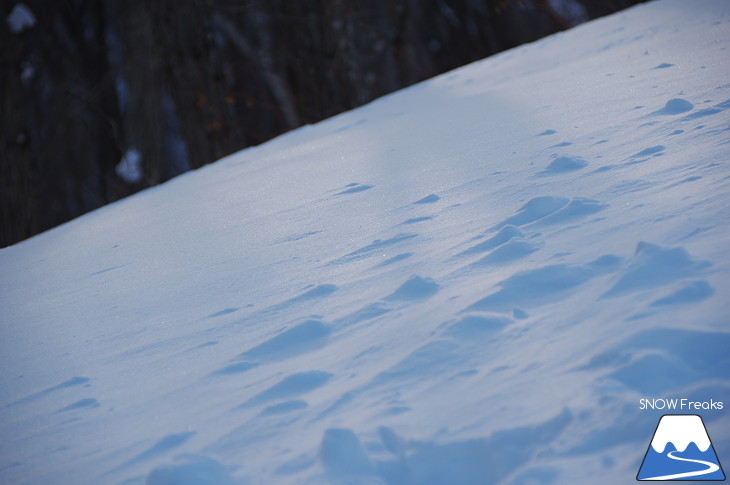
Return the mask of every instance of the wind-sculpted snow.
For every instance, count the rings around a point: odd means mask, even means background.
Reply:
[[[668,295],[661,298],[651,303],[652,306],[658,306],[677,305],[700,302],[713,296],[714,290],[710,284],[705,281],[694,281],[696,282],[689,283],[685,286]]]
[[[285,359],[298,354],[308,352],[324,346],[331,331],[330,327],[320,321],[310,320],[297,325],[262,343],[253,348],[242,353],[238,358],[243,360],[262,361],[268,361]]]
[[[20,404],[26,404],[61,390],[78,386],[88,387],[90,379],[86,377],[73,377],[59,384],[36,393],[9,404],[9,406],[12,406]]]
[[[166,436],[149,448],[131,459],[127,462],[121,465],[123,467],[154,459],[155,457],[163,456],[182,445],[196,434],[195,432],[183,432]]]
[[[333,375],[322,371],[308,371],[295,373],[286,377],[275,385],[267,389],[239,406],[239,408],[250,407],[271,401],[294,397],[298,396],[316,389],[324,385]]]
[[[673,98],[668,101],[663,108],[654,112],[654,114],[661,115],[676,115],[684,113],[690,111],[694,109],[694,105],[690,102],[684,99],[680,98]]]
[[[86,398],[78,401],[63,408],[58,411],[61,412],[74,410],[88,408],[95,408],[100,406],[97,400],[93,398]]]
[[[665,150],[665,147],[661,145],[656,145],[658,146],[650,147],[646,148],[635,154],[629,157],[633,159],[646,157],[652,155],[656,156]]]
[[[428,298],[432,296],[438,291],[439,287],[432,279],[418,276],[413,276],[390,295],[386,297],[386,300],[416,300]]]
[[[153,470],[147,478],[146,485],[235,485],[237,482],[230,475],[225,466],[218,462],[208,457],[197,455],[183,455],[177,459],[175,464],[162,466]]]
[[[519,208],[516,215],[506,219],[496,226],[497,229],[508,225],[521,226],[537,221],[563,208],[569,203],[569,199],[563,197],[541,196],[532,199]]]
[[[404,439],[390,428],[381,427],[368,449],[377,450],[377,458],[371,458],[357,435],[350,429],[327,429],[322,440],[320,456],[329,483],[384,483],[436,485],[451,483],[462,485],[498,483],[528,462],[538,452],[548,446],[573,419],[569,412],[565,411],[550,419],[534,426],[500,430],[488,437],[441,443],[418,442]],[[543,473],[538,473],[536,467],[522,473],[546,477]]]
[[[538,250],[539,246],[528,241],[510,240],[476,262],[471,266],[492,265],[497,265],[506,264],[525,257]]]
[[[490,338],[496,336],[499,332],[512,323],[511,319],[503,317],[493,317],[487,316],[474,315],[461,318],[457,321],[449,326],[444,335],[450,336],[458,340],[468,343],[482,342],[486,338]]]
[[[430,194],[414,202],[413,204],[431,204],[439,201],[440,199],[439,195],[434,194]]]
[[[664,248],[654,244],[640,242],[637,246],[634,258],[622,276],[616,283],[604,296],[612,297],[631,292],[667,285],[679,279],[696,276],[706,271],[712,264],[707,261],[695,261],[682,247],[672,248]]]
[[[403,233],[384,240],[378,239],[344,256],[333,262],[336,264],[341,264],[365,258],[381,250],[390,246],[397,245],[402,242],[412,238],[417,237],[417,234],[409,233]]]
[[[0,483],[79,485],[257,485],[437,485],[632,484],[663,409],[640,409],[640,399],[724,401],[725,410],[700,409],[721,460],[729,446],[730,356],[730,220],[727,199],[730,189],[730,83],[727,79],[730,3],[720,0],[659,0],[473,64],[227,158],[0,252],[0,341]]]
[[[578,197],[570,201],[568,205],[540,219],[534,223],[529,227],[536,227],[540,225],[549,225],[562,224],[576,220],[598,213],[609,206],[596,200]]]
[[[476,254],[486,252],[494,249],[510,241],[515,238],[523,237],[524,235],[518,228],[512,225],[504,225],[497,234],[483,242],[479,243],[459,254],[462,256]]]
[[[518,273],[499,283],[499,290],[471,305],[468,310],[505,311],[510,311],[514,308],[529,308],[558,301],[572,291],[576,290],[594,278],[617,270],[622,259],[615,256],[607,255],[587,264],[577,265],[558,264]]]
[[[373,188],[373,185],[363,185],[356,183],[352,183],[347,186],[351,187],[338,193],[337,195],[343,195],[352,194],[365,191]]]
[[[683,121],[688,121],[715,115],[722,113],[726,110],[730,108],[730,98],[724,101],[713,106],[709,108],[701,109],[687,115],[682,118]]]
[[[540,175],[544,176],[553,175],[557,175],[569,172],[581,170],[587,166],[588,162],[578,157],[562,156],[552,161],[544,171],[540,172]],[[571,144],[567,142],[552,146],[555,147],[569,146]]]
[[[613,349],[595,357],[592,365],[598,368],[619,368],[609,373],[608,377],[617,380],[630,388],[640,391],[642,395],[655,396],[670,392],[675,392],[702,379],[725,378],[727,370],[730,366],[730,354],[726,353],[730,342],[730,334],[660,328],[640,332],[629,338]],[[646,373],[650,373],[653,379],[646,379],[641,376]]]

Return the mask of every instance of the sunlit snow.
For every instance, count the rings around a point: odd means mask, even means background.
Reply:
[[[640,410],[640,398],[675,398],[725,402],[725,408],[683,412],[702,415],[720,460],[730,463],[730,243],[730,69],[730,2],[719,0],[664,0],[642,5],[483,60],[234,155],[0,251],[0,307],[3,311],[0,365],[0,484],[367,484],[412,485],[632,484],[663,410]]]

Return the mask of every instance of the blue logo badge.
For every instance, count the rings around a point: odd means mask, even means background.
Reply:
[[[726,478],[701,417],[697,415],[665,415],[661,417],[636,478],[640,481],[675,481],[682,480],[705,481],[722,481]]]

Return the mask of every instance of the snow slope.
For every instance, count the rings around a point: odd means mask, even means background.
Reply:
[[[723,401],[726,409],[690,410],[703,417],[720,461],[730,462],[730,331],[730,213],[728,209],[730,182],[730,2],[719,0],[664,0],[643,5],[476,63],[235,155],[0,251],[0,370],[0,484],[369,484],[412,485],[632,483],[663,410],[640,410],[640,399],[683,397],[696,402]]]

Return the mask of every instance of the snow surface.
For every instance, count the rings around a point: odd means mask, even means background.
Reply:
[[[643,5],[467,66],[318,124],[308,126],[90,214],[0,252],[0,301],[3,331],[0,358],[0,484],[366,484],[411,485],[633,483],[662,410],[639,410],[641,397],[724,401],[725,410],[700,410],[720,461],[730,462],[730,332],[730,214],[728,210],[730,138],[730,1],[665,0]]]

